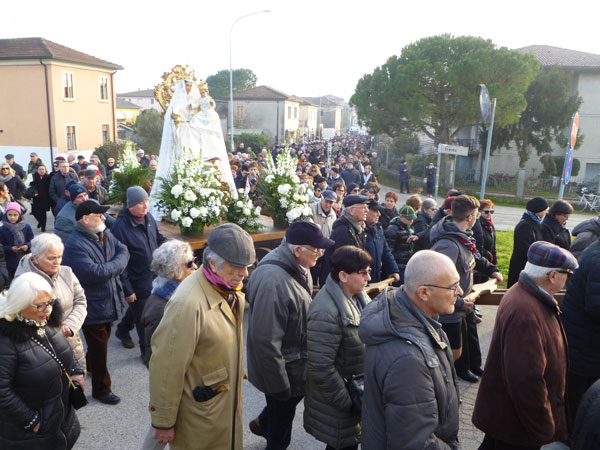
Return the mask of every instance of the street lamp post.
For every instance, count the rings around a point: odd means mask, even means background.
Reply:
[[[262,10],[247,14],[239,17],[235,20],[231,26],[230,31],[230,49],[229,47],[230,59],[229,77],[230,85],[230,102],[229,106],[230,114],[230,141],[231,151],[234,152],[234,133],[233,110],[233,104],[232,65],[232,32],[234,27],[237,22],[244,18],[254,15],[262,13],[267,13],[271,10]]]

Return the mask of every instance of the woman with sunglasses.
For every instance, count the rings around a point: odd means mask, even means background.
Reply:
[[[479,223],[480,223],[483,235],[483,243],[481,255],[492,264],[497,265],[496,242],[496,232],[493,221],[494,205],[492,201],[488,199],[480,200],[480,214]],[[474,278],[475,283],[482,283],[488,280],[489,277],[477,271]]]
[[[69,398],[70,379],[79,383],[84,388],[84,372],[77,362],[61,328],[62,313],[59,302],[55,301],[52,286],[40,275],[31,272],[22,275],[14,280],[9,290],[0,297],[0,422],[0,448],[15,450],[36,449],[40,450],[71,449],[79,437],[80,425]]]
[[[27,188],[26,187],[19,176],[15,172],[7,163],[0,164],[0,179],[6,186],[14,199],[18,199],[22,198]]]

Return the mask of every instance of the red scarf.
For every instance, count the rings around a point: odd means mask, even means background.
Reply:
[[[487,223],[489,231],[490,229],[490,232],[493,228],[493,219],[491,215],[490,216],[488,220],[486,217],[481,217],[485,223]]]
[[[469,249],[477,259],[479,256],[475,243],[471,240],[465,239],[459,236],[456,236],[457,240],[462,244],[469,248]]]

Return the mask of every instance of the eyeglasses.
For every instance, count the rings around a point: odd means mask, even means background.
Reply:
[[[555,272],[562,273],[567,275],[567,279],[570,278],[571,275],[573,275],[573,271],[567,270],[560,270],[556,269],[558,270],[553,270],[548,272],[547,275],[549,275],[553,272]]]
[[[495,210],[493,209],[489,210],[483,210],[482,213],[489,214],[494,214]]]
[[[423,285],[423,286],[430,287],[439,288],[443,289],[450,290],[454,291],[454,295],[458,295],[460,289],[460,285],[458,282],[456,285],[448,287],[441,286],[430,284]]]
[[[302,246],[303,249],[310,252],[315,255],[318,256],[322,255],[323,254],[323,250],[321,249],[311,249],[304,246]]]
[[[31,303],[30,305],[34,307],[39,311],[44,311],[50,309],[48,308],[52,308],[57,300],[58,299],[52,299],[51,301],[40,304],[35,304]]]
[[[197,267],[197,263],[198,259],[199,258],[195,257],[194,258],[186,262],[185,264],[188,269],[191,269],[195,264]]]

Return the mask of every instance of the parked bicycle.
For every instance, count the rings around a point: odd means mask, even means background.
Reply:
[[[581,197],[579,199],[573,206],[576,211],[585,211],[587,208],[591,211],[600,212],[600,197],[594,193],[589,191],[586,187],[582,187],[580,190]]]

